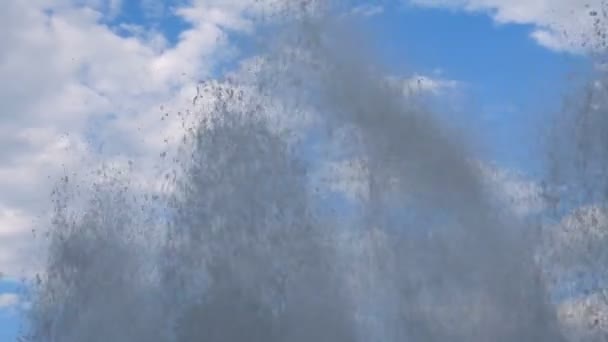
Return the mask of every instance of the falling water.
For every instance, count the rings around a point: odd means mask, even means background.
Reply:
[[[76,190],[77,180],[62,179],[54,194],[55,213],[50,232],[47,267],[33,285],[32,305],[24,338],[34,341],[180,341],[336,341],[460,341],[535,342],[564,340],[549,295],[534,262],[535,230],[500,208],[484,182],[469,141],[386,79],[346,19],[331,19],[327,7],[308,12],[305,5],[291,23],[275,23],[273,37],[262,40],[260,58],[243,64],[241,70],[227,76],[225,81],[200,84],[181,147],[162,176],[163,191],[152,196],[134,185],[128,170],[105,168]],[[322,164],[338,160],[356,161],[360,194],[352,198],[332,196],[332,183],[316,176]]]

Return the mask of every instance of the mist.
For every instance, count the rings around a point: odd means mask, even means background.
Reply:
[[[269,22],[256,39],[257,56],[220,80],[201,83],[187,118],[183,117],[184,133],[178,149],[161,161],[160,191],[141,190],[129,169],[107,167],[79,180],[66,177],[59,182],[52,198],[55,210],[48,232],[48,249],[45,269],[33,282],[23,339],[30,341],[157,341],[162,342],[235,341],[370,341],[565,342],[571,339],[559,318],[546,265],[537,260],[543,236],[551,231],[543,223],[518,217],[498,201],[479,166],[475,146],[482,142],[455,128],[413,96],[405,96],[403,86],[390,81],[384,68],[366,46],[366,37],[348,17],[336,15],[337,5],[309,2],[282,10],[289,19]],[[595,189],[605,196],[604,184],[588,184],[597,171],[604,175],[605,119],[598,112],[579,124],[577,152],[561,148],[546,152],[551,170],[543,195],[547,198],[573,198],[593,202]],[[359,193],[351,198],[334,195],[332,181],[316,177],[321,165],[338,161],[356,161]],[[559,117],[552,128],[558,138],[574,124]],[[563,183],[572,184],[578,191],[555,194]],[[575,206],[562,207],[559,216]]]

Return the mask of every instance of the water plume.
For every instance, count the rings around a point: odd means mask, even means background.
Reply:
[[[608,196],[608,161],[606,150],[608,143],[608,123],[606,95],[607,74],[603,66],[605,59],[605,49],[601,49],[589,59],[595,64],[591,73],[582,76],[582,85],[566,97],[562,111],[555,114],[548,123],[549,131],[546,148],[546,162],[548,168],[543,187],[543,195],[548,206],[543,229],[544,242],[540,253],[544,276],[551,285],[552,296],[566,301],[560,314],[572,326],[568,334],[581,341],[604,340],[608,335],[605,315],[607,278],[606,269],[606,219]],[[605,48],[606,11],[603,2],[601,9],[593,16],[597,38]]]
[[[561,333],[543,284],[534,265],[532,229],[497,207],[485,185],[466,141],[432,113],[416,105],[373,64],[373,56],[367,56],[347,18],[330,16],[332,6],[310,7],[303,5],[292,23],[281,22],[273,27],[274,36],[261,42],[261,62],[248,79],[202,84],[194,102],[200,110],[165,181],[166,192],[150,201],[130,200],[144,197],[130,188],[128,175],[123,182],[107,175],[91,187],[86,200],[69,200],[69,186],[58,190],[47,268],[34,294],[27,336],[31,341],[400,341],[563,341]],[[367,195],[352,200],[324,198],[330,185],[311,181],[315,169],[335,156],[360,161]],[[287,128],[276,123],[298,111],[312,112],[313,123]],[[310,143],[315,139],[337,150],[334,156],[310,153]],[[336,204],[331,201],[351,202],[344,210],[321,214],[322,207]],[[346,132],[338,143],[330,132]],[[292,129],[299,130],[297,139],[289,135]]]
[[[327,107],[326,117],[328,125],[349,125],[354,127],[361,142],[361,154],[367,163],[370,191],[366,205],[369,229],[377,226],[398,240],[404,231],[424,229],[436,233],[429,240],[417,240],[418,245],[403,251],[405,245],[381,245],[379,253],[397,254],[393,268],[382,265],[383,272],[376,275],[386,283],[394,282],[392,299],[402,301],[397,311],[400,318],[381,330],[395,331],[396,335],[385,336],[384,340],[420,339],[438,341],[452,339],[468,341],[483,340],[510,341],[555,341],[561,338],[557,325],[537,272],[532,265],[533,246],[529,229],[512,218],[506,220],[492,204],[491,198],[482,184],[482,177],[471,161],[472,156],[464,143],[429,112],[409,107],[400,90],[386,84],[381,74],[373,70],[360,53],[361,43],[354,44],[348,31],[339,26],[319,30],[325,23],[308,23],[298,33],[306,45],[304,49],[312,55],[314,68],[308,71],[309,76],[319,69],[318,91]],[[424,288],[431,289],[434,297],[430,303],[419,303],[424,294],[411,290],[412,282],[420,283],[421,279],[409,279],[415,273],[422,273]],[[412,223],[387,221],[391,209],[403,212],[413,211],[420,216]],[[420,257],[426,263],[401,268],[398,262]],[[485,311],[476,323],[460,320],[465,312],[473,319],[476,309]],[[442,306],[442,300],[450,303],[439,313],[419,313]],[[423,335],[409,335],[414,331],[426,330],[421,322],[431,322]],[[407,316],[415,316],[415,324],[408,323]],[[427,222],[440,216],[439,222]],[[376,263],[371,269],[382,267]]]

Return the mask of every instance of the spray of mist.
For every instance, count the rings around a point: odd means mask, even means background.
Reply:
[[[201,85],[196,103],[199,110],[164,181],[166,192],[150,198],[130,186],[129,173],[106,169],[77,193],[67,178],[57,188],[46,270],[35,285],[25,338],[34,341],[286,341],[384,341],[551,342],[563,340],[553,307],[534,262],[534,230],[497,207],[484,182],[468,142],[432,113],[413,103],[373,63],[347,19],[331,19],[331,8],[300,7],[292,23],[275,26],[273,39],[263,39],[260,63],[245,77]],[[310,154],[307,148],[314,136],[343,158],[359,160],[366,195],[350,200],[348,208],[328,214],[321,208],[332,203],[324,196],[332,184],[312,182],[313,170],[326,156]],[[313,124],[286,128],[283,118],[310,111]],[[345,132],[337,143],[331,132]]]

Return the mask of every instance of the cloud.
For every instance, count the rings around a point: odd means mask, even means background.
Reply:
[[[596,0],[583,1],[576,0],[407,0],[406,3],[416,6],[435,8],[441,8],[469,12],[485,13],[492,17],[498,24],[518,24],[533,25],[530,37],[543,46],[556,51],[583,52],[592,49],[604,48],[606,38],[601,36],[606,31],[602,27],[606,25],[606,17],[603,13],[604,0]]]

